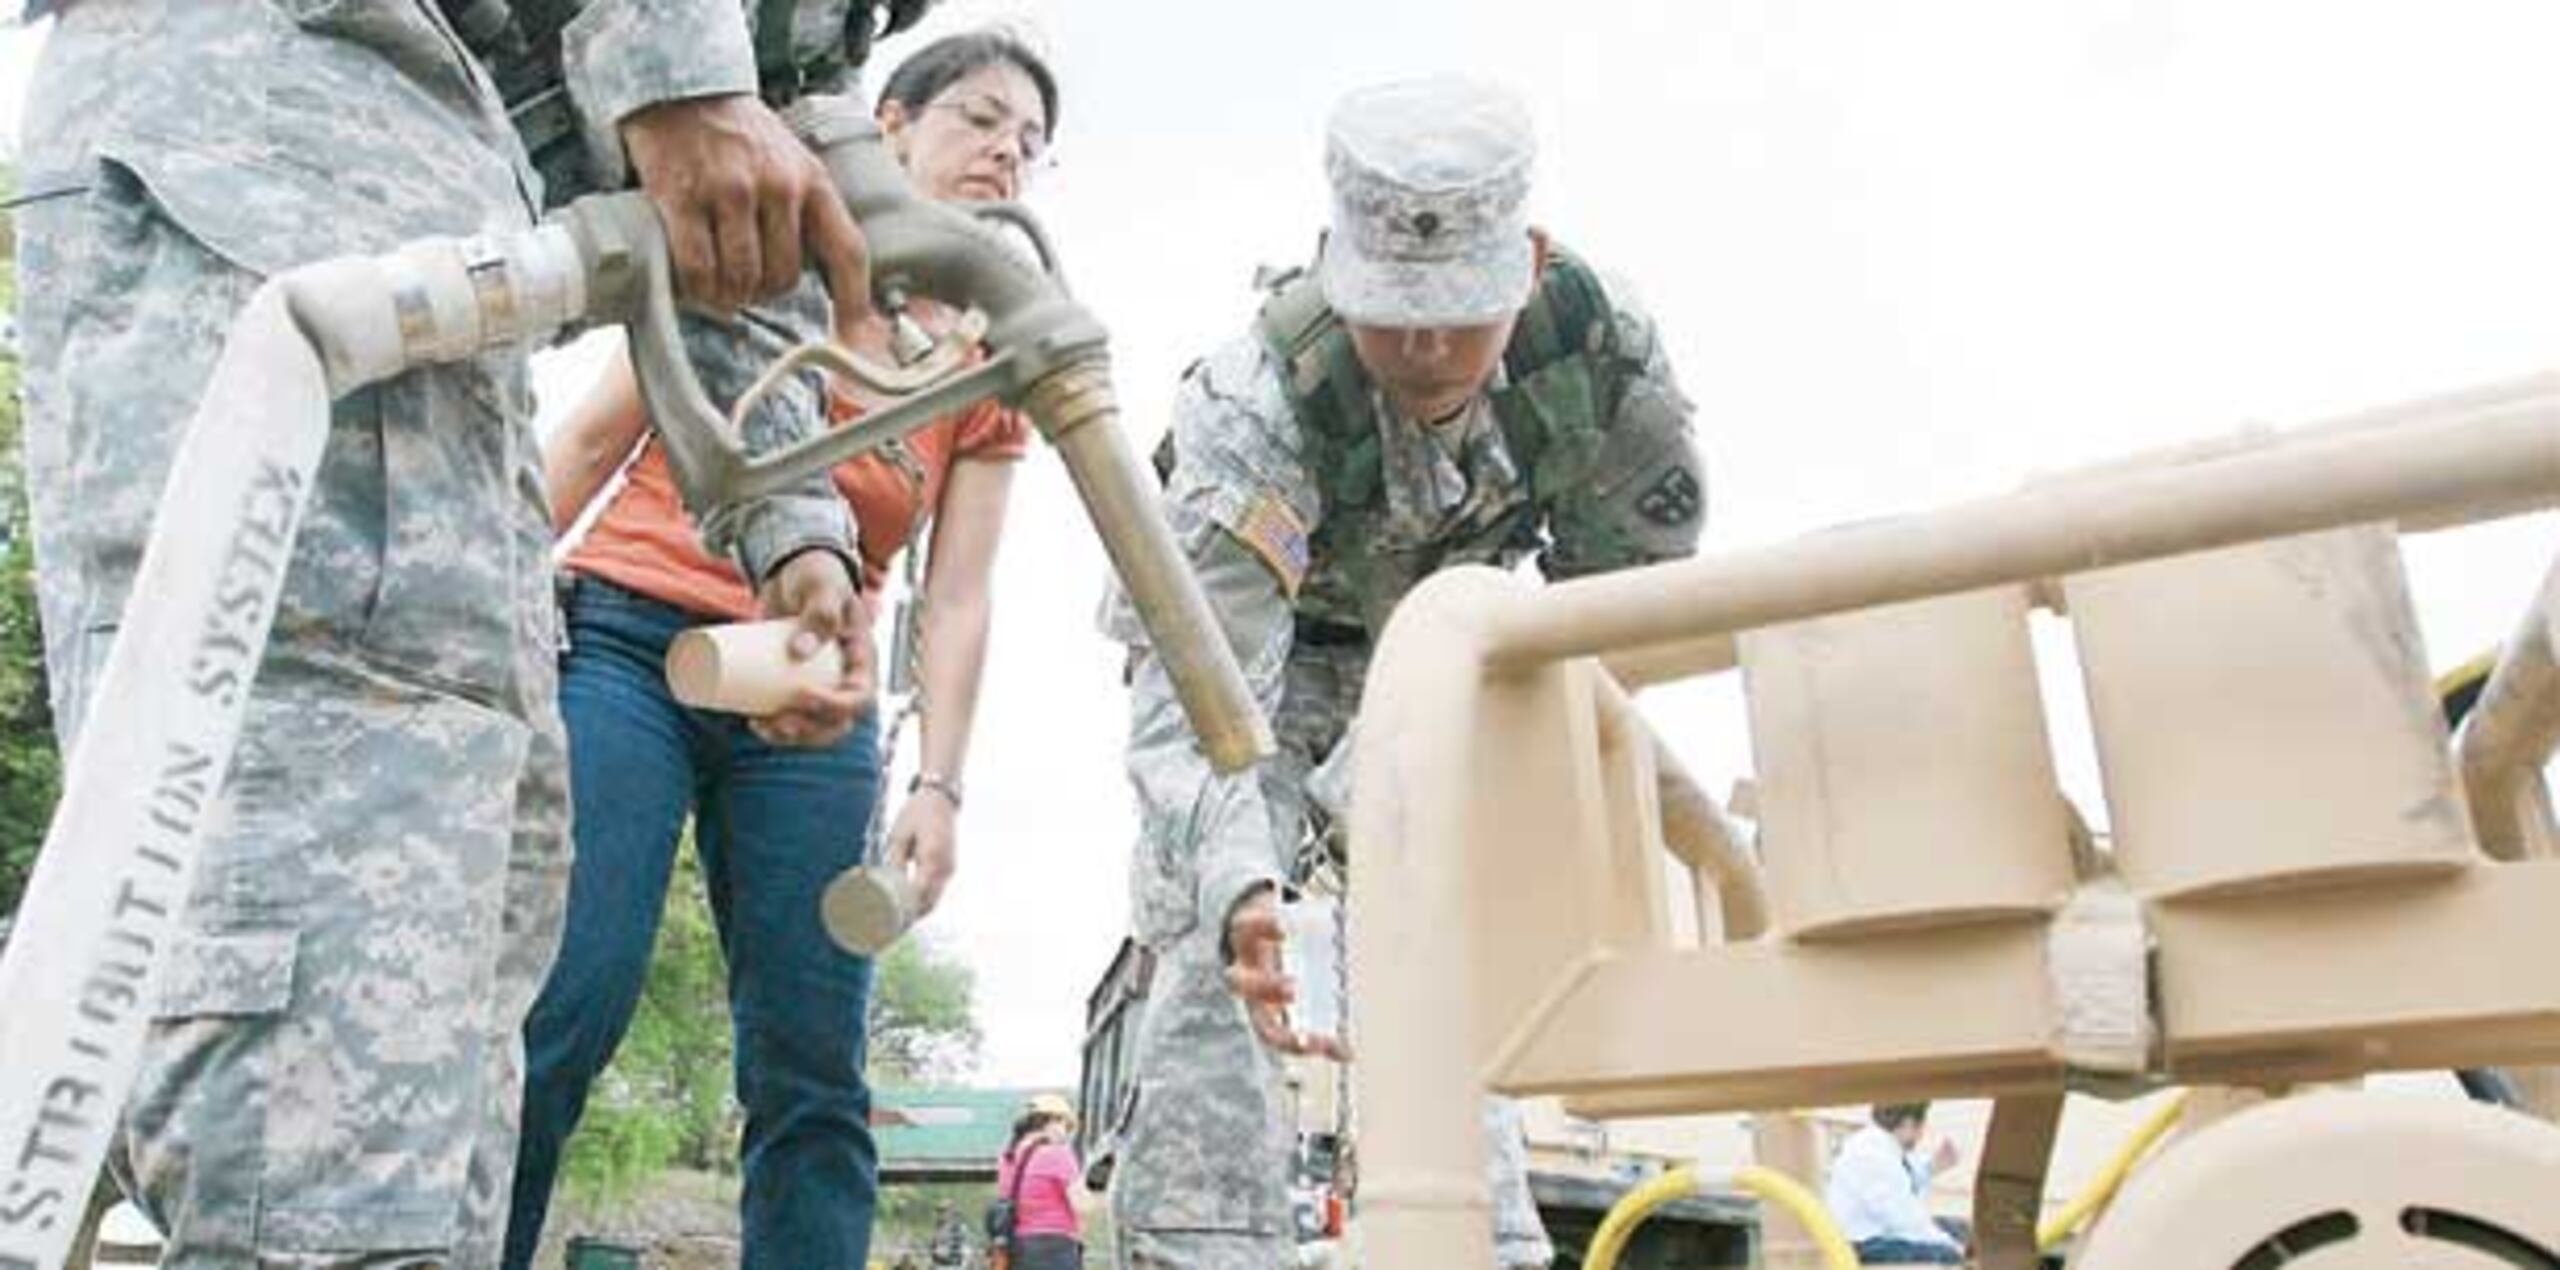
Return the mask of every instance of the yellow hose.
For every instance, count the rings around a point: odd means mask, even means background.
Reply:
[[[2191,1095],[2182,1089],[2156,1109],[2117,1150],[2094,1180],[2060,1210],[2039,1225],[2035,1236],[2039,1252],[2050,1251],[2111,1200],[2139,1161],[2179,1121]],[[1614,1270],[1638,1225],[1654,1211],[1679,1198],[1699,1193],[1703,1176],[1693,1167],[1681,1167],[1662,1174],[1630,1191],[1611,1206],[1594,1235],[1583,1263],[1587,1270]],[[1731,1179],[1733,1186],[1787,1211],[1810,1232],[1827,1270],[1857,1270],[1857,1255],[1816,1196],[1788,1176],[1758,1165],[1738,1170]]]
[[[1699,1193],[1703,1176],[1693,1167],[1680,1167],[1655,1178],[1623,1195],[1611,1208],[1596,1231],[1583,1263],[1587,1270],[1614,1270],[1636,1228],[1651,1212],[1679,1198]],[[1739,1169],[1731,1178],[1734,1187],[1788,1211],[1810,1232],[1822,1256],[1825,1270],[1856,1270],[1859,1263],[1854,1252],[1818,1199],[1811,1192],[1784,1174],[1758,1165]]]
[[[2439,674],[2433,682],[2434,694],[2441,699],[2478,680],[2487,678],[2494,669],[2503,649],[2503,645],[2493,645],[2473,657]]]
[[[2036,1241],[2039,1252],[2050,1251],[2111,1200],[2138,1161],[2179,1120],[2189,1101],[2190,1093],[2182,1089],[2148,1117],[2113,1155],[2096,1178],[2060,1210],[2038,1225]]]

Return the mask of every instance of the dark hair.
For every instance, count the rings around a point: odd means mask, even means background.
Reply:
[[[1043,104],[1043,130],[1054,137],[1059,113],[1057,81],[1045,61],[1020,38],[1001,28],[985,28],[939,38],[905,58],[888,78],[879,99],[881,105],[894,101],[910,114],[920,111],[958,80],[988,66],[1009,63],[1019,68],[1032,80]]]
[[[1004,1154],[1006,1158],[1017,1158],[1025,1140],[1059,1119],[1054,1114],[1038,1111],[1027,1111],[1016,1119]]]
[[[1872,1118],[1878,1126],[1890,1131],[1905,1123],[1922,1124],[1926,1121],[1930,1103],[1922,1102],[1877,1104],[1872,1110]]]

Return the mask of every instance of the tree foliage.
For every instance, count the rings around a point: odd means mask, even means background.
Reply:
[[[0,915],[14,915],[59,790],[60,770],[54,742],[33,586],[32,553],[22,464],[18,358],[14,336],[0,343]],[[0,218],[0,309],[15,311],[13,238]],[[0,173],[0,192],[14,184]]]
[[[962,1079],[975,1064],[983,1036],[975,1019],[974,970],[918,933],[899,940],[877,964],[869,1011],[870,1073],[874,1085],[890,1086],[941,1083]]]

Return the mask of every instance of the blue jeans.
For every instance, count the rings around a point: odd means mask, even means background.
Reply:
[[[1951,1245],[1908,1240],[1890,1237],[1876,1237],[1856,1242],[1854,1249],[1861,1265],[1945,1264],[1961,1265],[1964,1259],[1961,1252]]]
[[[575,854],[563,947],[526,1024],[526,1095],[505,1266],[530,1267],[566,1140],[578,1121],[591,1085],[625,1033],[641,991],[683,825],[689,813],[728,972],[736,1094],[743,1109],[743,1267],[858,1267],[866,1264],[876,1199],[877,1154],[868,1125],[865,1013],[873,966],[829,942],[820,923],[821,892],[839,871],[859,863],[880,777],[872,715],[841,743],[818,750],[767,745],[738,718],[680,706],[665,687],[663,659],[674,636],[706,619],[590,577],[576,579],[567,602],[571,647],[561,660],[561,705],[569,736]]]

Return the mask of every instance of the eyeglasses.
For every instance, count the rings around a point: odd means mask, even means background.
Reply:
[[[1021,120],[1003,103],[987,97],[972,97],[953,101],[936,101],[926,109],[946,109],[957,115],[981,139],[1011,139],[1025,169],[1047,171],[1054,163],[1044,126],[1036,122]]]

